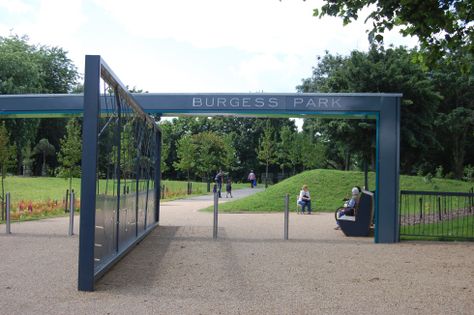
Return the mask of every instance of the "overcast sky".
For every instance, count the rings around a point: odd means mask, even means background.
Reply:
[[[326,51],[347,55],[352,49],[367,50],[368,46],[366,30],[369,25],[364,25],[363,20],[343,27],[341,18],[316,18],[312,16],[313,9],[321,6],[321,1],[283,0],[133,0],[29,0],[0,0],[0,36],[7,36],[11,34],[28,35],[32,43],[37,43],[65,48],[82,74],[85,54],[100,54],[125,84],[153,92],[293,92],[302,79],[310,76],[317,57]],[[416,44],[416,39],[404,38],[395,31],[385,35],[387,43],[412,47]]]

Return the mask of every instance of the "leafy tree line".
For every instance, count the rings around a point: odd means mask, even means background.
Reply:
[[[466,62],[459,62],[459,56],[448,54],[437,61],[435,65],[428,69],[418,61],[419,51],[415,49],[411,50],[402,47],[386,49],[382,47],[372,46],[368,52],[353,51],[348,57],[327,53],[319,58],[311,78],[304,79],[298,90],[302,92],[370,92],[403,93],[401,108],[401,171],[405,174],[440,174],[455,178],[462,178],[474,164],[474,82],[473,71],[466,72],[462,67]],[[325,138],[330,158],[329,164],[337,168],[349,169],[351,165],[365,163],[374,166],[375,158],[374,144],[375,125],[374,121],[357,120],[334,120],[312,119],[305,123],[305,128],[311,128]],[[470,60],[471,68],[474,64],[471,56],[467,55],[462,58]]]
[[[62,48],[37,45],[30,44],[26,36],[21,37],[16,35],[6,37],[0,37],[0,94],[60,93],[67,93],[74,92],[78,84],[79,75],[75,66]],[[10,170],[17,174],[39,175],[48,171],[44,168],[48,163],[53,169],[59,166],[57,155],[51,152],[58,152],[60,145],[60,141],[66,133],[67,119],[39,119],[35,118],[25,119],[10,118],[4,120],[5,126],[15,147],[15,169]]]

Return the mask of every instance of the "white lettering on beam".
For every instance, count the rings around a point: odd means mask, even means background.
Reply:
[[[309,108],[314,109],[339,109],[343,107],[340,103],[340,98],[309,98],[306,100],[303,98],[299,98],[299,97],[293,99],[293,106],[294,108],[302,106],[303,107],[309,109]]]
[[[202,99],[200,98],[193,98],[192,105],[194,107],[202,107]]]
[[[267,99],[263,97],[258,97],[254,98],[250,97],[233,97],[229,98],[223,97],[193,97],[192,102],[192,107],[220,108],[226,107],[241,108],[276,108],[280,105],[278,97],[271,97]],[[299,98],[295,100],[295,106],[304,103],[303,98]]]

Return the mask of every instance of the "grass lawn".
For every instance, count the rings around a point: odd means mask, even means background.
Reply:
[[[417,224],[409,226],[401,226],[400,231],[400,236],[402,240],[418,240],[422,239],[431,240],[450,240],[454,238],[469,239],[474,240],[474,215],[454,219],[430,224]]]
[[[66,215],[64,211],[66,190],[69,189],[69,181],[62,178],[46,177],[32,177],[10,176],[5,178],[5,192],[10,192],[11,196],[11,200],[12,220],[16,220],[20,217],[21,220],[29,220],[47,217]],[[187,197],[187,182],[183,181],[172,181],[164,180],[160,183],[165,186],[165,196],[164,200],[170,200]],[[193,195],[198,195],[207,194],[207,184],[200,182],[192,182]],[[76,193],[76,197],[80,198],[80,187],[81,183],[79,178],[74,178],[72,182],[72,187]],[[248,184],[239,184],[233,183],[233,189],[248,187]],[[102,190],[105,186],[105,180],[101,180],[99,184]],[[33,208],[32,212],[27,211],[29,204]],[[78,200],[76,204],[76,209],[79,209],[80,204]],[[113,186],[108,186],[111,191]],[[21,207],[24,211],[18,211]],[[110,181],[109,185],[113,185]]]
[[[248,197],[243,199],[225,203],[219,206],[219,211],[230,212],[274,212],[283,211],[284,207],[284,198],[287,193],[290,195],[290,210],[294,211],[296,207],[296,200],[302,185],[307,183],[312,199],[312,207],[314,211],[332,212],[339,207],[343,205],[342,199],[349,196],[352,186],[364,186],[364,172],[350,171],[326,170],[311,170],[296,175],[268,188],[267,190]],[[474,184],[468,182],[443,179],[434,179],[427,181],[422,177],[401,175],[400,178],[400,186],[402,190],[448,191],[459,192],[467,192]],[[369,172],[369,187],[372,191],[375,187],[375,173]],[[205,210],[212,210],[212,207]]]
[[[61,201],[65,198],[66,190],[69,189],[69,181],[62,178],[48,177],[32,177],[10,176],[5,179],[5,192],[10,192],[13,204],[21,200],[30,201],[28,200],[37,201],[56,200]],[[165,186],[166,191],[165,195],[165,199],[175,199],[187,196],[187,182],[183,181],[173,181],[163,180],[161,184]],[[192,185],[193,191],[193,195],[206,194],[207,183],[193,182]],[[79,178],[74,178],[72,182],[72,187],[76,193],[76,196],[80,197],[80,187],[81,183]],[[248,187],[248,184],[239,184],[233,183],[233,189]],[[100,180],[100,185],[105,188],[105,180]]]

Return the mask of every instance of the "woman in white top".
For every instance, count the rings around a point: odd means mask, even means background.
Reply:
[[[298,200],[298,204],[301,205],[302,209],[302,214],[306,213],[305,212],[305,209],[307,206],[308,210],[308,214],[311,214],[312,210],[311,209],[311,201],[310,194],[308,190],[308,186],[307,185],[303,185],[302,189],[300,192]]]

